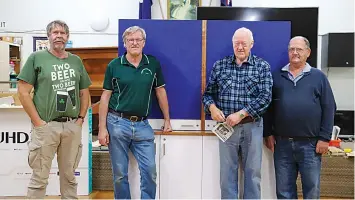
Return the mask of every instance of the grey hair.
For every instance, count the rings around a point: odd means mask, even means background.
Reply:
[[[69,28],[67,24],[63,21],[59,20],[56,20],[51,22],[47,25],[46,29],[47,35],[48,36],[49,36],[53,28],[55,28],[57,26],[63,27],[65,31],[66,34],[69,35]]]
[[[238,32],[243,32],[247,33],[252,43],[254,41],[253,36],[253,34],[251,30],[247,28],[243,27],[240,28],[235,31],[233,36],[232,37],[232,41],[233,39],[236,35]]]
[[[138,26],[134,26],[127,28],[124,32],[122,36],[122,38],[125,44],[126,38],[127,36],[138,31],[140,31],[142,34],[144,40],[146,40],[146,33],[144,29]]]
[[[310,49],[312,49],[310,47],[310,43],[308,39],[306,37],[300,36],[296,36],[294,37],[289,41],[291,41],[295,39],[302,39],[305,43],[307,48]]]

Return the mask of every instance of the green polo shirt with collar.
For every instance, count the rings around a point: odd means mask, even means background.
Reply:
[[[116,111],[138,116],[148,116],[151,109],[152,97],[153,89],[165,86],[165,83],[159,61],[154,57],[149,55],[143,54],[141,62],[137,68],[127,61],[125,52],[125,54],[113,60],[108,64],[105,75],[103,86],[104,90],[111,90],[112,94],[109,103],[109,108]]]

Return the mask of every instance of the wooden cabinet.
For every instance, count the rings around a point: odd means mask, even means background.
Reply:
[[[86,69],[91,79],[92,83],[90,87],[90,94],[94,97],[101,96],[102,92],[103,82],[106,69],[109,62],[118,57],[118,47],[90,47],[88,48],[70,48],[66,49],[67,51],[77,55],[81,58]]]

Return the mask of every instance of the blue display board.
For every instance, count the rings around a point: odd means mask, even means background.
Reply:
[[[233,55],[232,37],[238,28],[245,27],[249,29],[253,32],[254,44],[251,53],[256,55],[266,60],[271,66],[271,71],[281,68],[288,63],[288,44],[291,37],[291,22],[287,21],[243,21],[221,20],[207,20],[207,50],[206,58],[207,56],[206,67],[206,84],[208,80],[214,63],[218,60],[228,55]],[[211,119],[209,116],[205,119]]]
[[[166,87],[169,103],[171,119],[199,120],[201,113],[201,82],[202,60],[202,21],[198,20],[146,20],[126,19],[124,20],[119,20],[119,55],[123,54],[125,50],[122,39],[122,35],[126,28],[136,25],[144,28],[147,34],[146,44],[144,48],[144,53],[155,56],[160,62],[166,83]],[[253,53],[263,58],[270,63],[272,70],[278,69],[288,63],[287,45],[291,36],[291,26],[290,22],[280,21],[261,21],[251,22],[237,21],[207,20],[207,58],[206,62],[207,68],[206,78],[208,79],[211,70],[215,61],[224,57],[224,56],[233,54],[232,37],[236,29],[243,27],[248,27],[253,33],[255,43],[251,53]],[[162,119],[163,117],[159,107],[155,95],[153,101],[152,111],[149,117],[151,119]]]
[[[119,55],[123,54],[125,50],[122,39],[122,35],[126,28],[136,25],[145,29],[147,36],[146,44],[144,48],[143,52],[154,56],[160,61],[163,73],[166,83],[166,87],[170,110],[170,115],[171,119],[200,119],[201,111],[201,78],[202,36],[201,32],[202,22],[193,20],[170,20],[119,20]],[[152,111],[149,119],[164,119],[154,95],[153,102]]]
[[[207,25],[207,74],[206,78],[208,79],[214,63],[218,60],[228,55],[233,55],[232,37],[234,33],[238,28],[245,27],[253,31],[254,45],[251,51],[254,54],[266,60],[271,66],[271,70],[279,69],[288,63],[288,44],[291,37],[291,23],[288,21],[238,21],[216,20],[208,20]]]

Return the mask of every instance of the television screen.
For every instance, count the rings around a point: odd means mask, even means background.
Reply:
[[[318,8],[259,8],[255,7],[251,8],[245,7],[197,7],[197,20],[228,20],[251,21],[291,21],[291,37],[298,36],[304,36],[309,40],[311,47],[312,52],[308,60],[309,64],[314,67],[317,67],[317,49],[318,41],[317,43],[318,29]],[[268,34],[267,30],[265,30],[265,34]]]
[[[353,137],[354,135],[354,111],[341,111],[337,110],[334,119],[334,125],[340,127],[340,131],[339,136],[348,136]]]

